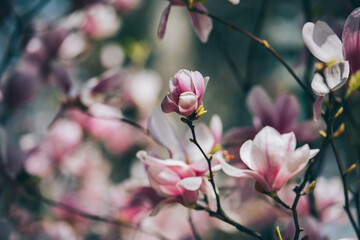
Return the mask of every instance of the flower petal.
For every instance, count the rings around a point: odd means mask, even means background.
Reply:
[[[181,142],[178,137],[174,129],[170,124],[163,114],[159,109],[155,109],[151,115],[148,123],[148,127],[150,134],[155,141],[166,148],[170,153],[171,157],[174,159],[184,159],[185,157],[184,151],[183,151]]]
[[[223,127],[221,119],[219,116],[220,115],[213,115],[210,121],[210,130],[215,141],[214,144],[221,144],[222,139],[222,135]]]
[[[159,39],[163,39],[164,36],[166,31],[166,27],[167,23],[171,8],[172,4],[170,3],[167,8],[163,11],[159,25],[158,30],[158,37]]]
[[[188,116],[195,112],[195,111],[198,107],[198,101],[196,95],[192,92],[183,92],[179,97],[179,103],[178,105],[179,109],[179,113],[182,115]]]
[[[333,91],[335,91],[344,85],[344,84],[347,80],[349,76],[349,63],[346,61],[336,64],[335,64],[325,68],[324,73],[326,80],[327,86]]]
[[[279,132],[270,126],[266,126],[255,136],[252,147],[251,151],[251,155],[253,159],[252,164],[252,169],[263,173],[275,173],[276,169],[280,168],[286,159],[288,153],[287,149],[288,149],[287,143],[283,139]],[[269,172],[269,168],[271,171]]]
[[[316,95],[320,96],[324,96],[330,92],[330,90],[326,83],[325,82],[323,77],[318,73],[317,72],[314,76],[314,77],[311,84],[312,89]]]
[[[170,93],[168,93],[164,98],[161,104],[161,108],[163,112],[168,113],[179,110],[177,105],[171,98]]]
[[[297,125],[294,130],[295,136],[296,134],[296,139],[300,142],[304,142],[311,141],[316,139],[320,136],[319,133],[320,130],[324,130],[325,129],[325,125],[324,121],[317,121],[309,120]]]
[[[225,135],[223,139],[224,144],[227,149],[232,148],[240,148],[241,145],[248,140],[254,138],[257,132],[256,129],[252,128],[234,128],[228,131]]]
[[[176,184],[186,189],[187,190],[191,191],[195,191],[199,190],[200,187],[202,183],[202,177],[190,177],[183,179]]]
[[[275,109],[271,99],[270,98],[263,88],[259,87],[254,87],[249,94],[247,98],[247,103],[248,107],[252,114],[260,119],[262,126],[271,125],[269,126],[274,126],[275,120]]]
[[[276,100],[275,104],[276,118],[276,126],[274,126],[280,133],[284,133],[290,131],[295,123],[299,115],[300,110],[299,109],[299,104],[297,100],[293,95],[288,94],[286,95],[281,96]]]
[[[342,49],[342,42],[329,26],[325,22],[321,21],[317,21],[315,24],[311,22],[307,22],[303,27],[302,34],[305,44],[311,53],[317,58],[321,61],[325,62],[329,62],[333,61],[340,62],[344,60]]]
[[[320,118],[322,110],[321,106],[323,101],[324,96],[319,96],[315,101],[313,105],[313,120],[316,121]]]
[[[351,73],[354,73],[360,69],[360,53],[359,55],[360,49],[360,44],[359,46],[360,40],[360,8],[356,8],[348,17],[345,23],[344,28],[342,35],[342,39],[344,48],[345,59],[349,61],[350,65]]]
[[[207,42],[208,38],[213,26],[212,23],[211,19],[209,17],[202,14],[193,12],[189,12],[190,17],[191,21],[193,27],[195,32],[202,42]],[[195,7],[200,10],[206,11],[205,6],[204,8],[202,4],[196,4]]]

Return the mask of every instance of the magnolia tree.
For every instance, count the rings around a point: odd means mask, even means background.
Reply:
[[[0,239],[182,239],[313,239],[360,239],[360,110],[360,10],[358,1],[338,1],[337,10],[320,2],[314,3],[308,0],[286,3],[288,9],[297,8],[298,21],[295,27],[280,31],[273,25],[267,25],[269,11],[285,3],[278,1],[262,0],[260,4],[251,1],[179,0],[156,1],[128,0],[72,0],[62,1],[44,0],[23,2],[5,0],[0,11],[1,48],[0,78]],[[241,55],[247,54],[246,61],[234,56],[239,48],[231,46],[231,38],[237,39],[236,31],[250,41],[250,47],[245,42]],[[277,51],[293,45],[292,41],[298,41],[296,52],[297,64],[291,63]],[[212,66],[206,66],[208,53],[216,50],[222,53],[215,60],[218,73],[211,76]],[[200,41],[198,45],[188,44],[187,29],[181,23],[191,26]],[[232,14],[258,12],[257,18],[240,22]],[[172,72],[172,60],[177,64],[178,50],[187,54],[185,61]],[[279,47],[259,37],[265,31],[270,39],[285,39]],[[171,52],[171,57],[157,65],[152,63],[167,52]],[[198,47],[203,66],[192,61],[195,51]],[[231,87],[242,100],[233,105]],[[247,21],[256,21],[254,31],[247,31]],[[283,10],[271,16],[280,19],[287,15]],[[265,81],[254,80],[255,71],[260,72]],[[287,79],[290,84],[272,81],[273,77]],[[282,69],[285,74],[278,74],[270,68]],[[237,82],[225,82],[233,74]],[[271,68],[262,65],[266,61],[271,62]],[[207,42],[216,43],[214,50]]]

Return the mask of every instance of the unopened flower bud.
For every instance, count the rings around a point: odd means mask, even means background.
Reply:
[[[187,70],[181,69],[175,74],[174,78],[171,78],[169,82],[170,91],[167,95],[163,100],[161,106],[162,109],[165,113],[174,112],[174,111],[181,115],[185,116],[189,116],[195,112],[201,104],[202,100],[209,77],[203,77],[199,72],[195,71],[195,72]]]

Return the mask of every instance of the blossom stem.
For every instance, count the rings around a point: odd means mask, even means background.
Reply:
[[[187,124],[191,131],[192,135],[192,140],[191,140],[197,147],[199,149],[206,160],[208,164],[209,174],[209,180],[211,184],[215,194],[217,206],[217,210],[215,211],[209,210],[211,209],[200,207],[202,208],[196,208],[196,210],[206,210],[209,214],[210,216],[215,217],[235,227],[240,231],[252,236],[258,239],[263,240],[263,239],[260,233],[254,231],[238,223],[232,219],[228,216],[227,215],[222,208],[219,195],[215,184],[214,177],[211,166],[211,158],[209,158],[197,141],[195,131],[195,127],[193,124],[192,120],[191,120],[187,118],[183,118],[184,122]]]
[[[225,25],[229,28],[233,30],[241,33],[259,44],[268,50],[287,70],[293,77],[295,80],[299,85],[306,93],[310,100],[314,103],[315,99],[312,93],[304,84],[294,71],[277,52],[271,47],[267,41],[260,38],[245,30],[244,29],[232,24],[229,22],[206,11],[195,8],[188,8],[189,11],[198,13],[209,17]]]

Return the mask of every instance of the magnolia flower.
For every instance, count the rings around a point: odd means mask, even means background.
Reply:
[[[155,110],[149,120],[148,128],[153,139],[169,151],[170,158],[165,160],[150,155],[144,151],[138,152],[137,157],[144,163],[150,184],[160,195],[167,198],[165,203],[178,202],[185,204],[191,204],[196,202],[198,198],[199,190],[208,197],[209,208],[215,209],[216,205],[214,192],[207,178],[208,172],[208,164],[201,152],[194,144],[189,141],[183,144],[174,130],[161,112],[157,110]],[[196,125],[195,130],[198,142],[205,153],[213,153],[213,159],[211,162],[213,171],[219,170],[220,166],[218,158],[222,158],[222,152],[219,147],[215,147],[218,143],[218,138],[220,138],[222,126],[220,119],[216,116],[211,122],[212,130],[202,124]],[[187,141],[191,136],[190,130],[186,135]]]
[[[247,140],[254,137],[257,132],[261,130],[265,126],[270,126],[276,129],[281,134],[292,132],[294,133],[298,141],[308,141],[316,139],[319,136],[318,132],[321,128],[322,124],[318,122],[316,123],[310,120],[300,123],[296,123],[300,113],[300,107],[295,95],[287,94],[278,97],[274,102],[262,87],[258,86],[251,90],[247,98],[247,105],[249,110],[253,116],[253,127],[243,128],[234,128],[227,133],[225,137],[225,144],[235,144],[240,145]]]
[[[161,104],[161,108],[165,113],[174,112],[174,111],[181,115],[185,116],[189,116],[194,113],[197,109],[202,103],[202,100],[209,77],[204,77],[197,71],[193,72],[188,70],[182,69],[176,73],[174,77],[169,80],[169,84],[170,92],[167,93]]]
[[[196,202],[198,197],[198,192],[201,187],[206,188],[207,180],[201,176],[197,176],[196,171],[189,165],[184,162],[170,159],[163,160],[153,157],[149,155],[144,151],[137,152],[137,156],[145,165],[145,166],[150,184],[157,192],[163,196],[169,196],[177,198],[181,202],[187,204],[191,204]]]
[[[310,141],[314,140],[319,137],[319,130],[323,129],[324,125],[323,121],[314,122],[313,119],[298,123],[297,120],[299,118],[300,110],[300,106],[295,96],[290,94],[286,94],[279,97],[273,101],[263,88],[259,86],[252,89],[247,97],[247,106],[250,112],[253,116],[253,127],[236,127],[227,132],[224,137],[224,144],[231,153],[238,156],[239,149],[242,144],[249,139],[253,139],[258,132],[265,126],[270,126],[276,129],[281,134],[292,132],[294,132],[297,140],[301,142]]]
[[[219,159],[221,163],[223,171],[230,176],[239,177],[247,177],[255,179],[258,185],[263,191],[268,193],[278,191],[284,186],[286,182],[304,169],[308,161],[318,153],[318,149],[311,150],[307,144],[297,149],[296,149],[296,140],[294,132],[283,134],[281,134],[272,127],[266,126],[255,136],[254,140],[248,140],[241,146],[240,153],[241,158],[248,168],[249,169],[241,169],[231,166],[222,159]]]
[[[308,22],[303,26],[302,34],[305,44],[309,50],[314,56],[325,64],[325,67],[323,71],[323,75],[316,73],[312,81],[311,86],[315,94],[319,96],[314,105],[314,119],[316,120],[320,117],[321,111],[321,104],[324,96],[325,96],[332,91],[335,91],[342,87],[348,79],[350,70],[349,67],[349,62],[345,60],[343,53],[343,45],[340,39],[326,23],[318,20],[316,23]]]
[[[360,70],[360,57],[359,50],[360,36],[360,8],[356,8],[358,9],[353,10],[351,14],[348,17],[345,23],[344,28],[342,35],[342,40],[344,45],[344,49],[345,59],[349,61],[351,74],[352,73],[353,74],[359,70]]]
[[[212,29],[212,23],[211,19],[207,16],[203,15],[199,13],[191,12],[189,11],[191,22],[195,32],[202,42],[207,42],[208,37]],[[158,38],[163,39],[166,30],[166,26],[170,12],[172,6],[181,6],[186,7],[183,0],[168,0],[169,4],[162,14],[158,30]],[[197,9],[206,11],[206,10],[202,4],[198,3],[197,3],[193,6]]]

